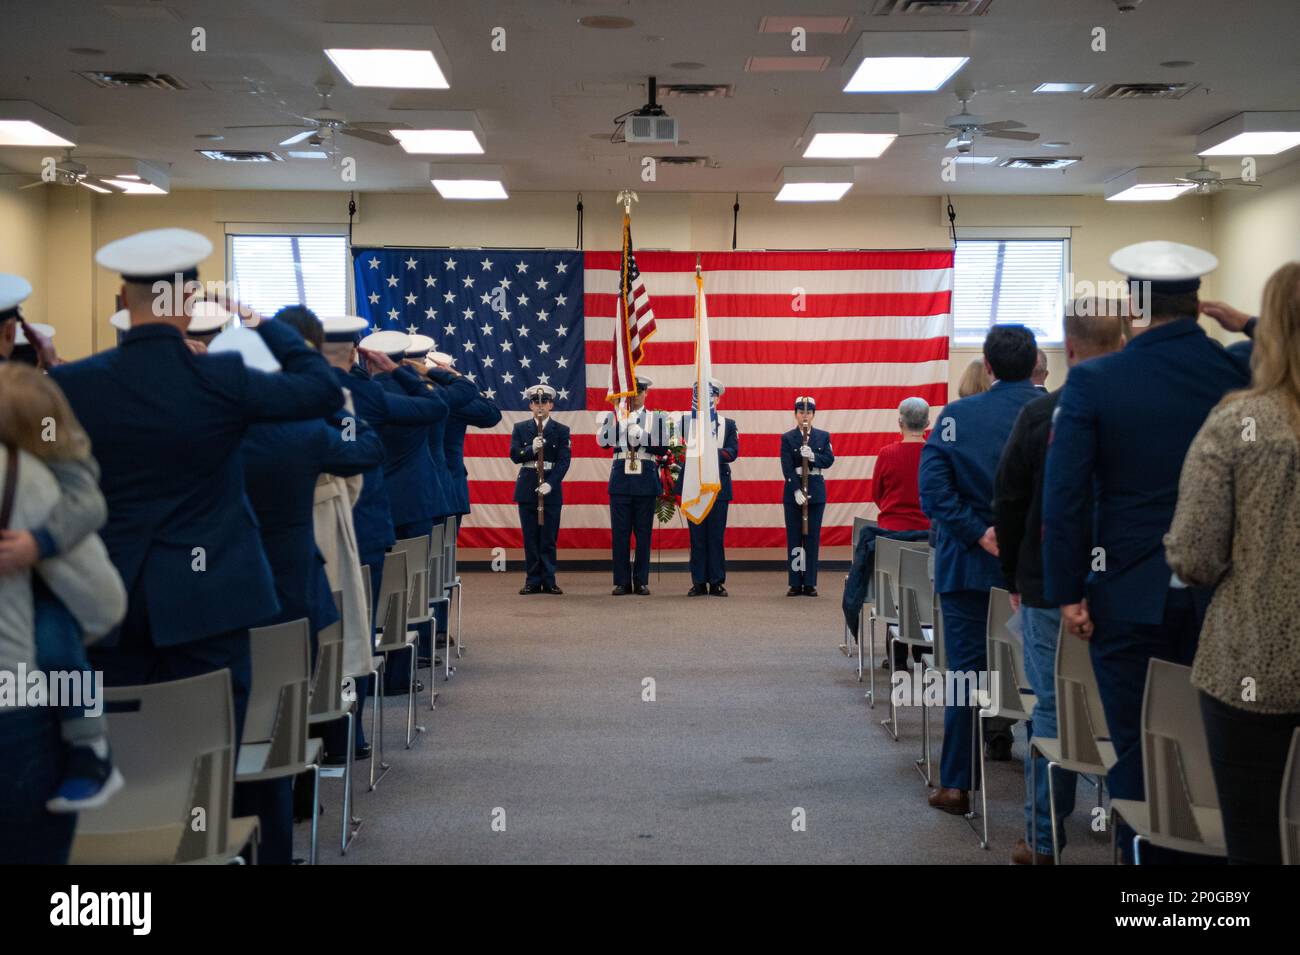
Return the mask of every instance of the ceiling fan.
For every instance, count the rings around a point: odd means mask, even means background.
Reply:
[[[329,107],[329,98],[333,89],[332,84],[321,83],[316,86],[316,91],[321,98],[320,108],[305,114],[292,113],[301,123],[284,123],[229,126],[225,129],[283,129],[298,128],[298,132],[279,142],[280,147],[289,147],[302,144],[328,147],[333,146],[336,133],[387,146],[397,145],[397,140],[386,131],[395,128],[403,128],[405,124],[392,122],[351,123],[344,114]]]
[[[48,179],[43,175],[35,182],[19,187],[21,189],[29,189],[51,184],[71,187],[81,185],[98,192],[109,192],[110,190],[100,185],[89,182],[90,177],[87,166],[83,163],[72,158],[72,148],[65,149],[64,158],[58,161],[54,168],[54,177]]]
[[[987,121],[985,117],[969,113],[967,103],[975,94],[975,90],[963,89],[955,91],[962,107],[959,113],[946,117],[943,124],[922,123],[922,125],[935,127],[936,132],[904,134],[899,138],[925,136],[950,135],[951,139],[945,148],[954,148],[960,153],[970,153],[977,138],[991,138],[1029,142],[1037,140],[1040,134],[1024,130],[1024,124],[1013,120]]]
[[[1184,176],[1176,177],[1174,181],[1193,184],[1197,187],[1189,192],[1196,195],[1207,195],[1216,193],[1225,188],[1236,189],[1262,188],[1262,184],[1257,182],[1249,182],[1239,177],[1228,179],[1223,179],[1220,173],[1208,167],[1206,160],[1202,157],[1200,165],[1197,169],[1188,171]]]

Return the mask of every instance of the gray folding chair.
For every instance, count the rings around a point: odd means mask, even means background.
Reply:
[[[928,543],[901,541],[890,538],[877,538],[872,578],[873,590],[869,612],[865,603],[863,608],[867,613],[867,626],[863,628],[861,617],[859,622],[858,663],[858,681],[862,681],[863,671],[863,645],[865,641],[868,658],[866,668],[869,673],[870,688],[865,696],[873,709],[875,694],[875,673],[874,650],[877,629],[886,634],[888,624],[898,625],[897,601],[897,585],[901,552],[906,549],[928,551]]]
[[[318,855],[319,795],[322,744],[320,738],[308,738],[308,698],[311,680],[310,647],[310,623],[304,618],[250,630],[252,681],[242,740],[238,753],[235,777],[236,783],[249,783],[296,777],[310,770],[314,776],[310,864],[316,864]]]
[[[342,719],[346,720],[347,746],[346,759],[342,774],[344,789],[341,829],[341,853],[345,855],[362,822],[352,814],[352,794],[355,752],[356,693],[344,676],[344,638],[341,620],[320,631],[317,637],[318,648],[309,706],[308,723],[312,726],[330,723]],[[341,594],[335,592],[336,605],[341,604]],[[335,775],[331,770],[322,770],[322,775]]]
[[[897,551],[897,583],[900,602],[897,623],[886,623],[884,628],[886,661],[889,669],[889,684],[892,688],[894,680],[894,645],[899,642],[911,647],[929,648],[933,641],[931,612],[934,603],[933,586],[928,574],[928,556],[927,551],[904,547]],[[892,691],[890,697],[890,717],[880,722],[896,742],[898,738],[897,709]],[[902,606],[904,595],[910,590],[910,612]],[[917,765],[919,771],[925,757],[924,751]],[[929,777],[922,770],[922,775],[929,785]],[[923,728],[926,718],[923,712]]]
[[[238,853],[251,845],[254,861],[260,826],[257,817],[231,818],[235,759],[234,714],[229,671],[224,669],[191,678],[142,686],[105,688],[104,699],[110,718],[114,759],[125,779],[124,790],[102,808],[79,814],[70,860],[74,864],[238,863]]]
[[[932,646],[930,652],[922,655],[922,687],[928,686],[932,674],[936,674],[940,682],[945,680],[948,668],[944,638],[942,610],[940,604],[938,594],[932,594]],[[929,716],[929,706],[923,700],[922,716],[923,722],[923,741],[925,764],[924,776],[929,784],[933,783],[931,729],[932,721]]]
[[[1033,755],[1038,752],[1047,760],[1049,803],[1055,865],[1061,862],[1057,825],[1056,797],[1053,768],[1057,768],[1094,778],[1097,789],[1098,807],[1102,805],[1102,782],[1118,758],[1110,741],[1095,675],[1086,641],[1067,634],[1064,621],[1058,634],[1055,665],[1057,736],[1052,739],[1035,735],[1030,740],[1028,757],[1031,761],[1031,792],[1036,792],[1037,765]],[[1037,803],[1031,799],[1031,832],[1037,833]]]
[[[407,627],[407,613],[409,602],[407,587],[406,554],[400,551],[391,551],[385,555],[377,604],[380,611],[379,634],[375,649],[385,660],[382,670],[386,668],[388,656],[398,652],[408,652],[410,659],[410,679],[408,693],[408,711],[406,748],[410,748],[417,732],[423,732],[425,727],[415,724],[415,696],[417,660],[417,631]],[[380,683],[379,694],[382,700],[383,687]]]
[[[1227,853],[1219,802],[1197,692],[1190,682],[1191,668],[1155,658],[1149,662],[1142,706],[1141,739],[1145,800],[1113,799],[1111,805],[1112,853],[1115,849],[1116,818],[1122,818],[1134,831],[1134,863],[1140,863],[1140,844],[1144,841],[1162,848],[1215,857],[1225,857]]]
[[[1293,735],[1286,765],[1284,770],[1280,802],[1280,819],[1283,863],[1287,865],[1300,865],[1300,728]]]
[[[441,551],[441,526],[434,526],[429,536],[399,540],[393,546],[392,551],[399,551],[406,555],[408,604],[407,625],[414,626],[428,622],[432,630],[436,630],[433,620],[431,593],[434,586],[433,571],[436,563],[431,556]],[[431,709],[436,696],[436,648],[432,648],[429,660],[430,674],[430,695]]]
[[[991,587],[986,627],[986,656],[988,671],[988,699],[981,699],[973,728],[972,777],[981,792],[981,810],[977,815],[973,809],[966,817],[974,829],[974,820],[978,814],[982,823],[981,849],[988,849],[987,788],[985,784],[984,721],[995,718],[1015,720],[1029,720],[1035,700],[1024,676],[1023,643],[1006,628],[1014,614],[1007,589]],[[978,760],[978,774],[974,767]]]

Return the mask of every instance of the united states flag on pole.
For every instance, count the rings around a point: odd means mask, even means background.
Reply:
[[[636,265],[631,235],[630,218],[625,212],[623,223],[623,243],[618,306],[618,322],[615,327],[612,342],[613,354],[611,358],[609,392],[606,400],[615,401],[636,394],[635,369],[643,361],[645,344],[656,331],[655,318],[644,282]]]
[[[906,396],[921,396],[937,410],[947,399],[953,254],[950,250],[912,251],[704,252],[701,259],[707,282],[713,375],[728,387],[718,410],[739,425],[739,459],[732,465],[733,491],[726,541],[731,556],[781,559],[785,546],[778,436],[792,427],[795,396],[810,393],[818,402],[817,426],[832,433],[837,458],[827,475],[829,500],[822,537],[823,547],[848,546],[854,516],[875,516],[867,500],[877,450],[897,439],[897,406]],[[506,278],[517,297],[520,262],[545,261],[549,288],[536,289],[537,264],[526,271],[534,285],[526,305],[512,299],[510,327],[522,320],[535,350],[538,325],[551,329],[541,340],[556,341],[556,316],[567,317],[566,354],[585,359],[581,373],[568,361],[569,401],[558,405],[557,418],[573,429],[573,464],[565,483],[560,556],[608,558],[610,541],[607,485],[611,452],[596,445],[596,413],[605,408],[623,268],[622,251],[538,251],[359,250],[356,257],[358,302],[383,327],[441,328],[454,316],[455,335],[429,333],[465,367],[466,307],[475,310],[475,342],[483,341],[482,324],[504,322],[481,301],[480,280],[467,289],[464,276],[492,273],[489,291]],[[689,412],[695,368],[696,252],[639,252],[635,260],[659,330],[645,346],[641,371],[654,380],[648,407],[673,412]],[[465,445],[473,511],[459,540],[462,548],[522,547],[513,489],[518,468],[508,460],[510,426],[528,414],[517,388],[510,393],[480,377],[480,387],[493,387],[503,401],[503,423],[490,431],[470,431]],[[690,546],[686,522],[679,517],[655,530],[656,547],[676,559]],[[390,276],[418,296],[414,305],[388,285]],[[568,290],[556,292],[557,264],[567,264]],[[415,323],[432,306],[440,325]],[[454,303],[442,301],[454,272]],[[432,295],[423,291],[426,278],[438,279]],[[364,298],[378,280],[379,302]],[[373,251],[382,262],[371,270],[367,256]],[[555,348],[533,355],[553,362]],[[478,346],[467,360],[482,363]],[[462,341],[461,352],[444,346]],[[502,373],[496,361],[486,372]]]

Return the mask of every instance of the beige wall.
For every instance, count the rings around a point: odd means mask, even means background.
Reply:
[[[138,230],[174,224],[201,232],[213,239],[215,255],[201,267],[206,276],[224,276],[226,223],[274,225],[345,224],[346,193],[177,191],[166,197],[90,196],[90,204],[53,187],[24,193],[0,192],[0,263],[11,260],[13,270],[44,276],[30,312],[57,326],[64,355],[74,358],[108,346],[116,339],[107,323],[118,287],[118,279],[88,261],[93,248]],[[1107,203],[1093,196],[961,197],[955,202],[959,227],[1070,227],[1073,273],[1077,281],[1101,282],[1121,279],[1106,263],[1114,248],[1145,239],[1166,238],[1215,249],[1224,266],[1206,282],[1204,293],[1255,309],[1262,280],[1280,262],[1299,255],[1300,164],[1292,164],[1257,194],[1165,203]],[[361,193],[353,230],[356,244],[572,247],[575,237],[574,194],[518,193],[503,203],[447,202],[430,193]],[[873,248],[946,247],[948,228],[939,197],[858,196],[833,205],[776,205],[770,195],[741,195],[740,248]],[[638,248],[730,248],[732,194],[645,194],[634,212]],[[584,195],[586,248],[615,248],[619,241],[620,213],[609,192]],[[1067,374],[1062,349],[1049,349],[1050,387],[1060,386]],[[979,349],[954,349],[950,372],[954,388],[962,370]]]
[[[48,298],[46,281],[47,193],[54,188],[49,186],[19,191],[16,187],[19,183],[13,178],[0,179],[0,272],[25,276],[33,286],[33,294],[23,306],[24,315],[31,321],[48,322]]]

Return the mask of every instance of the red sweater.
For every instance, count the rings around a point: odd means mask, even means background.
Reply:
[[[872,482],[872,499],[879,507],[878,524],[882,530],[929,530],[929,520],[920,508],[918,483],[919,461],[925,442],[905,442],[899,441],[881,449],[877,457]]]

